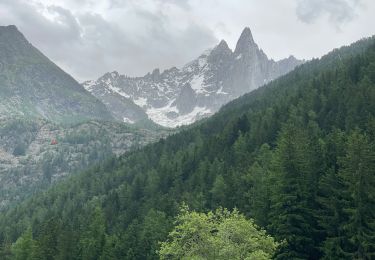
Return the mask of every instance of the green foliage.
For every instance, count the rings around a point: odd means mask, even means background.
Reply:
[[[280,252],[277,258],[284,259],[290,259],[292,258],[305,259],[309,257],[318,258],[319,254],[314,238],[317,237],[315,228],[317,225],[317,220],[312,212],[316,206],[315,199],[315,191],[318,185],[317,181],[321,173],[317,156],[313,148],[314,142],[306,129],[298,126],[299,122],[293,119],[284,126],[277,141],[277,148],[275,152],[274,173],[277,181],[274,184],[271,207],[272,209],[272,217],[270,227],[272,231],[276,234],[278,238],[285,238],[288,243]]]
[[[271,169],[274,155],[269,145],[264,143],[260,148],[257,156],[254,163],[250,167],[248,171],[242,176],[242,178],[245,184],[246,190],[243,191],[244,195],[247,200],[245,207],[250,216],[256,220],[259,225],[265,227],[269,224],[270,218],[271,196],[274,185],[276,180]]]
[[[167,241],[163,242],[159,251],[160,259],[271,259],[278,245],[271,236],[266,235],[265,231],[260,229],[254,224],[252,220],[248,220],[241,214],[236,209],[231,212],[225,209],[218,209],[213,212],[203,213],[191,212],[184,206],[176,219],[176,225],[173,230],[169,233]]]
[[[36,246],[35,242],[32,237],[32,233],[31,228],[28,228],[23,235],[19,237],[15,243],[13,244],[11,249],[12,253],[14,259],[19,260],[30,260],[35,259],[35,258],[32,253],[35,250]]]
[[[250,250],[248,241],[261,232],[248,217],[278,241],[285,241],[276,252],[275,259],[374,259],[374,227],[375,111],[374,78],[375,46],[373,37],[336,51],[320,59],[306,63],[287,75],[230,103],[212,117],[158,142],[115,159],[111,159],[54,186],[45,193],[38,194],[0,216],[0,241],[3,255],[7,255],[9,244],[16,242],[31,225],[34,235],[35,251],[68,259],[93,257],[97,259],[158,259],[158,249],[165,258],[188,252],[193,257],[213,259],[211,254],[228,259],[240,257],[247,252],[253,252],[255,259],[267,258],[274,252]],[[179,205],[185,201],[193,211],[179,216],[177,226],[184,228],[186,236],[180,236],[181,229],[172,229],[171,220],[179,214]],[[196,212],[210,212],[220,206],[230,210],[205,214]],[[165,248],[160,249],[159,241],[166,241]],[[236,208],[246,216],[232,212]],[[57,237],[48,236],[49,232]],[[51,219],[56,226],[50,224]]]
[[[0,160],[2,165],[0,171],[2,180],[0,184],[0,211],[38,191],[47,189],[53,183],[70,174],[78,172],[104,160],[132,149],[136,149],[148,143],[156,140],[167,133],[164,129],[157,132],[128,126],[121,123],[111,122],[98,122],[94,121],[68,126],[57,125],[45,120],[39,120],[8,118],[0,121],[0,149],[6,153]],[[53,139],[57,139],[57,144],[51,145]]]
[[[81,237],[80,242],[80,254],[83,259],[94,259],[102,253],[105,242],[106,237],[105,228],[105,222],[104,215],[100,207],[95,207],[90,215],[87,223],[87,227],[85,227],[84,232]],[[108,241],[107,244],[108,247]]]
[[[155,254],[159,248],[159,241],[163,240],[167,235],[168,231],[171,227],[171,221],[167,218],[166,213],[152,209],[145,216],[139,236],[140,244],[144,245],[143,254],[145,259],[150,259],[155,258]]]
[[[340,162],[342,166],[339,174],[342,179],[344,184],[347,188],[347,191],[350,196],[344,206],[344,212],[348,215],[348,219],[344,224],[344,229],[346,232],[346,237],[351,245],[345,249],[353,259],[370,259],[375,257],[375,202],[374,198],[375,192],[375,143],[369,139],[367,135],[361,133],[356,129],[348,138],[347,146],[348,146],[346,155],[342,158]]]

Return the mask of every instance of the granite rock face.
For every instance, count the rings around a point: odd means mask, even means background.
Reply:
[[[103,101],[117,118],[129,122],[136,122],[148,117],[156,123],[164,126],[171,127],[192,123],[197,120],[213,114],[224,104],[242,95],[255,89],[280,76],[287,73],[303,62],[291,56],[285,60],[275,61],[268,58],[255,42],[249,28],[245,27],[233,52],[224,40],[212,49],[206,51],[196,59],[190,62],[181,68],[174,67],[161,73],[158,68],[142,77],[127,77],[116,72],[108,73],[96,80],[84,82],[83,86],[99,99]],[[140,107],[144,113],[139,112]]]
[[[180,114],[184,115],[189,113],[192,112],[196,105],[196,95],[194,91],[189,83],[182,87],[182,88],[180,92],[175,101],[176,106]]]

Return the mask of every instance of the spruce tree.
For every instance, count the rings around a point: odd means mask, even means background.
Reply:
[[[308,132],[303,126],[300,119],[296,115],[292,115],[292,119],[284,126],[278,139],[274,163],[274,174],[277,181],[274,185],[271,207],[271,220],[270,229],[275,234],[277,239],[286,239],[286,244],[280,250],[276,259],[315,259],[319,257],[319,251],[315,239],[317,231],[317,220],[314,214],[315,197],[315,193],[314,189],[317,185],[315,176],[319,174],[315,168],[315,155],[311,139],[309,137]]]
[[[371,142],[367,135],[361,133],[357,128],[350,136],[348,140],[346,156],[342,158],[340,162],[341,168],[339,172],[348,190],[350,197],[344,210],[348,214],[349,220],[344,226],[345,231],[350,241],[350,245],[346,250],[353,259],[373,259],[375,256],[375,147],[374,142]]]

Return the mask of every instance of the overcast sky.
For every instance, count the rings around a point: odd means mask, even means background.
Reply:
[[[247,26],[251,28],[255,40],[268,56],[276,60],[292,55],[302,59],[309,59],[313,57],[319,57],[332,49],[375,34],[375,0],[370,0],[0,0],[0,25],[15,24],[36,47],[78,80],[95,79],[106,72],[116,70],[123,74],[139,77],[156,68],[164,69],[174,66],[179,67],[200,55],[203,51],[216,45],[221,39],[225,39],[231,48],[235,47],[236,42],[243,28]]]

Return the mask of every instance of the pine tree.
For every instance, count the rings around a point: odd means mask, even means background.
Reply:
[[[101,254],[105,241],[105,220],[104,215],[102,209],[98,206],[96,206],[91,213],[92,215],[88,220],[88,225],[80,240],[80,244],[81,254],[82,259],[94,259],[98,258]]]
[[[106,235],[105,238],[105,242],[101,253],[100,260],[112,260],[121,259],[123,256],[120,251],[118,247],[119,247],[119,240],[117,236],[115,235]]]
[[[272,176],[270,167],[273,155],[269,145],[264,143],[261,147],[257,155],[255,163],[251,166],[246,174],[242,178],[245,185],[245,189],[244,193],[247,200],[245,204],[246,211],[250,213],[249,215],[261,226],[267,226],[269,223],[270,203],[271,199]]]
[[[41,259],[53,259],[53,258],[57,253],[57,240],[59,233],[60,235],[61,227],[61,223],[59,219],[55,217],[49,218],[46,222],[42,223],[39,231],[36,235],[36,242],[37,246],[36,255]]]
[[[12,245],[11,252],[12,250],[13,259],[18,260],[32,260],[37,259],[33,256],[36,248],[36,244],[34,239],[33,241],[33,237],[31,228],[28,228],[23,235],[18,238],[16,242]]]
[[[375,145],[370,140],[366,134],[362,134],[359,130],[355,130],[350,136],[348,140],[348,146],[346,156],[341,159],[340,163],[341,169],[339,173],[344,181],[350,195],[350,199],[347,203],[345,210],[349,217],[348,222],[343,226],[350,241],[350,247],[346,248],[352,259],[371,259],[375,257]]]
[[[344,211],[345,203],[345,199],[347,196],[346,188],[341,178],[336,171],[332,168],[327,171],[320,181],[319,190],[319,198],[318,198],[320,209],[317,209],[318,218],[321,229],[324,234],[325,238],[322,244],[323,259],[343,259],[350,258],[348,254],[343,250],[346,248],[348,241],[345,230],[344,231],[343,226],[347,220],[347,215]]]
[[[217,207],[220,205],[225,205],[226,194],[227,186],[225,181],[222,175],[217,175],[217,176],[210,191],[210,192],[212,196],[212,207]]]
[[[303,128],[299,120],[295,118],[285,125],[278,139],[274,163],[274,174],[277,181],[273,190],[271,209],[271,223],[270,228],[278,239],[285,239],[287,243],[280,250],[277,259],[314,259],[319,257],[319,251],[315,238],[317,230],[317,220],[313,210],[316,198],[314,189],[317,185],[316,180],[316,176],[319,170],[314,169],[316,159],[314,151],[312,148],[312,140],[310,140],[307,130]]]
[[[145,217],[145,218],[142,224],[142,229],[140,232],[139,240],[139,244],[142,249],[144,259],[158,259],[157,254],[157,250],[159,249],[160,245],[159,241],[164,240],[167,236],[169,229],[170,231],[171,224],[164,212],[158,211],[151,208]]]

